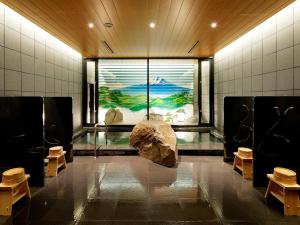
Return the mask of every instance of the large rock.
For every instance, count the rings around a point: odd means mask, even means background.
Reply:
[[[114,109],[112,108],[108,110],[105,115],[105,124],[111,124],[115,123],[120,122],[123,120],[123,116],[122,112],[118,109]]]
[[[134,127],[130,136],[130,145],[138,149],[139,151],[139,155],[143,157],[151,160],[156,163],[169,167],[175,166],[178,158],[178,153],[175,133],[169,124],[162,121],[144,121],[139,123]]]

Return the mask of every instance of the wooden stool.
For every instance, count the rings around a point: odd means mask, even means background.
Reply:
[[[234,157],[233,169],[239,169],[242,173],[244,179],[252,179],[253,175],[253,161],[252,150],[248,148],[239,147],[238,150],[238,152],[234,152],[235,158]]]
[[[266,174],[269,179],[269,183],[265,194],[265,198],[269,197],[270,193],[272,195],[284,204],[284,215],[287,216],[295,215],[300,216],[300,212],[299,197],[298,192],[300,189],[300,185],[297,184],[296,177],[296,173],[293,171],[285,168],[277,167],[274,170],[273,174]]]
[[[31,176],[26,174],[25,175],[24,168],[16,168],[5,171],[2,175],[2,183],[0,183],[0,215],[6,216],[10,216],[12,212],[12,208],[13,204],[14,204],[22,198],[26,196],[30,199],[31,197],[30,191],[28,183],[28,178]]]
[[[46,176],[57,176],[58,170],[61,167],[65,168],[67,167],[65,157],[66,152],[64,151],[62,146],[56,146],[49,149],[49,156],[47,156],[48,160],[48,164]]]

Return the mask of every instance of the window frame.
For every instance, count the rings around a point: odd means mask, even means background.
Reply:
[[[198,82],[198,124],[192,125],[170,125],[174,128],[184,129],[185,128],[200,128],[198,127],[206,128],[214,126],[214,75],[213,77],[214,69],[214,62],[212,57],[208,58],[184,57],[149,57],[117,58],[119,57],[114,58],[100,57],[98,58],[85,58],[83,64],[83,80],[82,87],[83,91],[82,98],[82,119],[84,127],[93,127],[98,121],[98,113],[99,101],[98,84],[99,86],[98,77],[98,60],[115,60],[135,60],[139,59],[147,61],[147,83],[149,84],[149,61],[153,59],[157,60],[172,59],[191,59],[198,60],[198,78],[196,82]],[[95,96],[95,102],[96,114],[95,123],[87,123],[86,119],[87,111],[88,111],[87,106],[87,61],[95,61],[95,83],[96,87]],[[209,76],[209,110],[210,116],[209,123],[201,123],[201,116],[202,109],[201,98],[202,93],[201,82],[201,61],[209,61],[209,69],[210,67]],[[127,124],[129,125],[109,125],[110,128],[117,130],[124,131],[132,129],[134,125]],[[147,84],[147,119],[149,119],[149,86]]]

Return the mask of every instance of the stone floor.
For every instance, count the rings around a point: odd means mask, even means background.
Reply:
[[[282,206],[276,201],[271,199],[267,202],[263,196],[265,189],[254,189],[250,181],[243,180],[237,172],[232,170],[232,165],[223,162],[221,157],[187,156],[181,156],[177,168],[167,168],[153,163],[137,156],[104,156],[96,159],[87,156],[85,157],[76,157],[73,163],[69,164],[67,169],[60,172],[58,177],[53,179],[42,189],[34,193],[32,201],[24,200],[14,205],[13,217],[0,217],[0,224],[7,225],[15,224],[26,225],[69,225],[73,224],[100,225],[228,225],[252,225],[256,224],[267,225],[300,225],[300,217],[284,217],[282,213]]]

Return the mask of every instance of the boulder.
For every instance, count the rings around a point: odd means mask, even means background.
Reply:
[[[123,116],[122,112],[118,109],[114,109],[112,108],[108,110],[105,115],[105,123],[107,124],[111,124],[115,123],[120,122],[123,120]]]
[[[178,153],[176,140],[176,136],[174,131],[168,123],[161,121],[144,121],[139,123],[134,127],[130,136],[130,145],[138,149],[139,151],[139,155],[143,157],[151,160],[156,163],[169,167],[175,166],[178,158]]]

